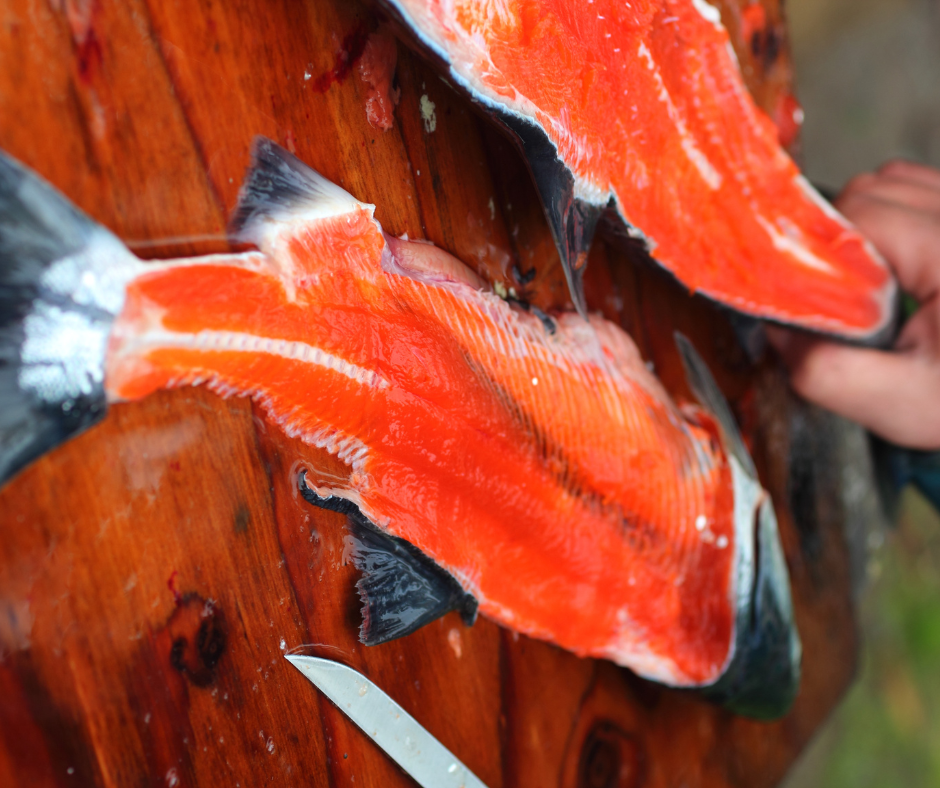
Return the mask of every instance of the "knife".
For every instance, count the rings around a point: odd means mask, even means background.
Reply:
[[[385,692],[359,672],[334,661],[315,657],[287,655],[286,659],[316,686],[394,761],[424,788],[486,788],[485,784]]]

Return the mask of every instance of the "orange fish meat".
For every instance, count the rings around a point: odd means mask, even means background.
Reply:
[[[0,159],[0,303],[7,305],[0,331],[7,364],[0,369],[0,398],[15,405],[0,416],[0,480],[103,414],[108,402],[137,400],[159,389],[202,384],[221,395],[251,397],[285,433],[333,453],[349,468],[346,478],[319,478],[309,470],[296,480],[308,501],[351,513],[358,527],[349,551],[365,574],[359,586],[365,603],[364,642],[375,643],[404,634],[452,607],[472,619],[477,610],[503,625],[584,655],[608,658],[646,677],[675,686],[703,687],[734,708],[761,716],[780,714],[793,698],[799,673],[799,646],[773,510],[714,383],[688,343],[680,342],[703,407],[677,408],[647,368],[627,334],[598,316],[585,321],[573,313],[538,317],[497,297],[460,261],[435,246],[388,237],[373,216],[373,207],[358,201],[267,140],[259,140],[234,222],[238,235],[261,251],[145,264],[12,159]]]
[[[878,254],[852,226],[817,194],[779,145],[777,128],[751,100],[717,8],[702,0],[382,0],[425,49],[446,68],[448,78],[512,133],[529,163],[567,275],[575,305],[585,314],[581,282],[588,249],[601,213],[608,209],[615,224],[688,288],[746,314],[859,340],[878,341],[891,331],[897,298],[895,280]]]

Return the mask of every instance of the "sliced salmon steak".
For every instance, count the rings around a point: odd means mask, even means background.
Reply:
[[[383,0],[384,5],[412,32],[420,45],[445,67],[449,79],[512,133],[528,161],[564,266],[575,305],[585,314],[581,277],[598,220],[607,208],[615,224],[689,289],[749,315],[858,340],[878,341],[891,331],[896,303],[896,282],[875,249],[811,187],[778,143],[778,130],[750,98],[718,10],[704,0]]]
[[[607,658],[666,685],[701,687],[739,711],[767,717],[784,712],[797,689],[800,649],[773,510],[713,379],[686,340],[679,341],[700,406],[677,407],[645,365],[633,343],[619,327],[594,315],[586,322],[574,313],[537,317],[497,297],[460,261],[432,245],[388,237],[373,216],[373,207],[357,200],[266,139],[259,141],[234,222],[238,238],[255,244],[261,251],[145,264],[36,177],[9,159],[0,160],[0,299],[11,306],[0,329],[5,357],[0,395],[13,406],[0,415],[0,480],[103,414],[108,402],[138,400],[159,389],[202,384],[221,395],[251,397],[286,434],[330,452],[345,464],[347,475],[327,478],[308,468],[295,481],[306,500],[351,514],[350,556],[363,571],[364,643],[378,643],[404,634],[452,608],[472,620],[477,611],[510,628],[584,655]]]

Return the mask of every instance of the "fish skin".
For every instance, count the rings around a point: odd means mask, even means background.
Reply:
[[[415,38],[423,51],[441,64],[453,82],[514,135],[530,167],[577,306],[582,309],[581,266],[600,211],[608,208],[625,236],[642,241],[648,253],[689,289],[749,315],[875,345],[890,336],[897,304],[895,279],[875,249],[812,189],[779,144],[776,126],[752,102],[718,11],[704,0],[532,0],[528,2],[481,0],[382,0],[383,5]]]
[[[382,532],[409,542],[454,578],[484,614],[513,629],[556,643],[576,653],[609,658],[648,678],[679,686],[713,686],[742,653],[737,644],[752,633],[740,622],[753,586],[751,550],[758,507],[767,498],[753,478],[748,498],[739,496],[741,465],[721,444],[727,428],[702,407],[677,408],[646,367],[631,340],[620,328],[596,316],[587,323],[573,314],[555,315],[553,333],[538,318],[485,291],[459,261],[426,244],[388,240],[368,205],[359,202],[268,140],[259,139],[232,230],[261,251],[145,264],[114,296],[123,306],[111,329],[103,372],[108,402],[139,399],[158,389],[203,384],[223,396],[250,396],[285,433],[332,452],[348,466],[349,476],[325,487],[307,479],[317,499],[346,500]],[[778,568],[773,592],[790,604],[785,569]],[[747,662],[746,677],[760,676],[759,667]],[[791,618],[784,626],[787,638],[795,637]],[[83,250],[83,259],[94,258],[95,244]]]
[[[141,263],[109,231],[91,221],[54,190],[17,161],[0,151],[0,484],[47,451],[103,419],[106,409],[103,367],[110,327],[123,305],[124,285],[141,269]]]

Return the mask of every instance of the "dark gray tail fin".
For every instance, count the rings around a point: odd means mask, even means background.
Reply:
[[[0,485],[33,459],[99,420],[105,412],[104,359],[110,327],[123,305],[126,282],[137,272],[139,262],[112,234],[89,219],[38,176],[0,150]]]

